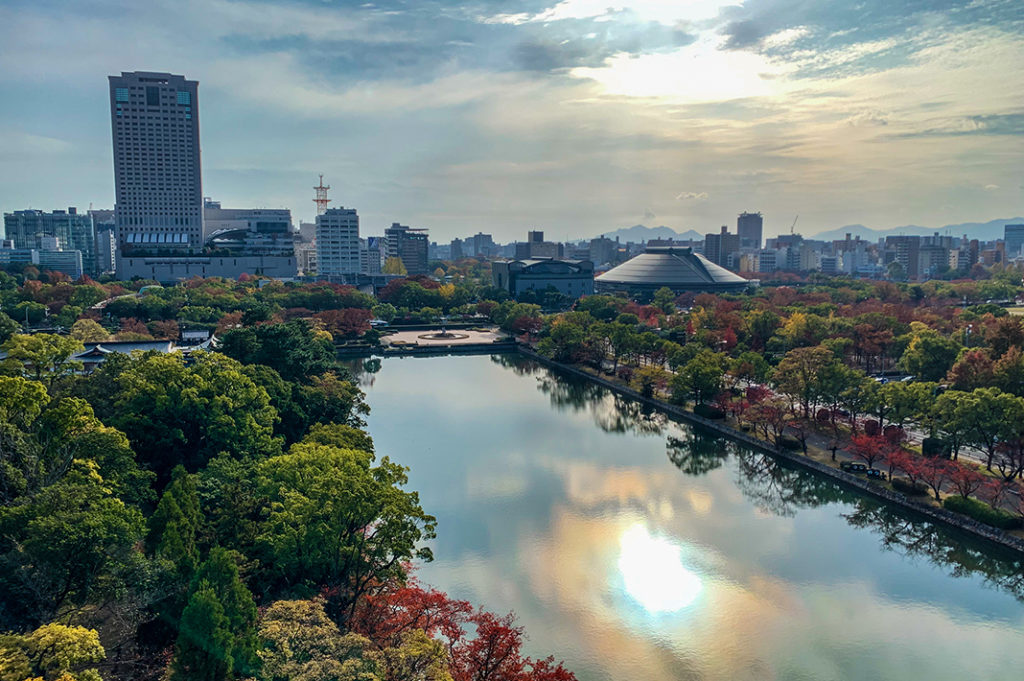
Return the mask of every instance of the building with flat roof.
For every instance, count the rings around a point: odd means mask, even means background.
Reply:
[[[330,277],[357,274],[361,271],[359,225],[359,219],[356,209],[338,207],[329,209],[316,217],[316,263],[318,276]]]
[[[22,210],[4,214],[4,222],[6,238],[13,241],[14,248],[21,249],[39,248],[39,237],[51,237],[56,239],[56,245],[46,250],[80,251],[85,273],[96,273],[95,251],[96,239],[93,215],[79,213],[75,207],[70,207],[66,210],[56,210],[49,212],[38,210]]]
[[[501,260],[492,262],[492,278],[494,286],[507,291],[516,299],[528,291],[541,292],[554,288],[561,294],[573,299],[594,293],[594,272],[593,263],[588,260],[569,260],[550,258],[529,258],[531,259]]]
[[[729,267],[731,256],[739,252],[741,240],[739,235],[728,233],[727,227],[723,225],[719,234],[706,234],[704,244],[704,257],[713,263],[722,267]]]
[[[159,255],[180,255],[201,250],[204,242],[202,185],[201,178],[198,103],[198,82],[168,73],[137,71],[109,77],[109,93],[111,116],[116,200],[115,213],[119,258],[141,253]]]
[[[426,228],[412,228],[398,223],[394,223],[385,230],[385,259],[395,257],[400,259],[409,275],[428,273],[428,252],[429,240]]]
[[[760,249],[762,244],[763,224],[763,217],[761,213],[756,213],[742,212],[737,219],[737,231],[740,243],[739,245],[741,249]]]
[[[1004,237],[1005,253],[1007,258],[1015,258],[1024,255],[1024,224],[1006,224],[1004,227]]]

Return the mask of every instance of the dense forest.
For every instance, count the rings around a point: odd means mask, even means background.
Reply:
[[[224,332],[219,352],[111,354],[92,374],[83,374],[72,356],[83,347],[74,336],[9,333],[4,343],[0,393],[0,681],[130,679],[215,680],[219,679],[316,680],[571,679],[572,675],[552,660],[532,660],[520,654],[524,635],[510,616],[495,615],[418,584],[409,574],[416,561],[427,561],[437,524],[406,485],[406,468],[376,453],[360,419],[367,411],[360,392],[336,366],[333,343],[303,320],[238,327]]]

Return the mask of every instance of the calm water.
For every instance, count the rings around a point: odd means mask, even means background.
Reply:
[[[434,561],[418,571],[422,581],[497,612],[515,611],[530,638],[526,652],[563,658],[580,679],[684,679],[733,680],[1024,679],[1024,580],[1020,564],[924,523],[916,522],[718,438],[669,421],[588,384],[563,378],[515,356],[386,359],[379,371],[360,375],[372,411],[367,423],[378,450],[411,467],[409,487],[420,491],[424,508],[439,518]]]

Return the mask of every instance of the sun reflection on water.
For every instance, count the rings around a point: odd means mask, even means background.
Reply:
[[[691,605],[701,593],[702,584],[699,576],[684,566],[680,544],[666,538],[653,536],[643,524],[637,523],[628,528],[620,538],[621,553],[617,563],[627,594],[649,613],[663,613],[676,611]]]

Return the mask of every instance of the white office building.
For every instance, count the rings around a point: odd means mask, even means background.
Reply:
[[[359,228],[359,220],[356,209],[331,208],[316,218],[316,269],[319,276],[329,277],[343,275],[357,274],[361,271]]]

